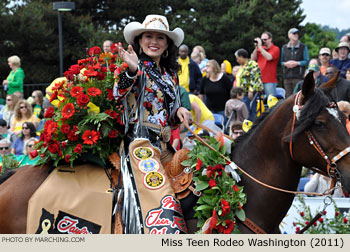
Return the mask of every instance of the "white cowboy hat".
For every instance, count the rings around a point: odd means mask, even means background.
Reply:
[[[172,31],[169,30],[169,25],[167,20],[165,16],[157,15],[148,15],[145,19],[142,24],[138,22],[132,22],[126,25],[124,29],[124,37],[127,43],[133,45],[135,37],[136,37],[144,32],[148,31],[152,31],[162,33],[168,36],[174,43],[178,47],[182,42],[184,38],[184,31],[180,28],[176,28]]]

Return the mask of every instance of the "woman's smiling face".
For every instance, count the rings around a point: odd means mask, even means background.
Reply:
[[[165,34],[157,32],[144,32],[139,42],[143,52],[150,57],[158,64],[160,60],[161,56],[168,46],[167,36]]]

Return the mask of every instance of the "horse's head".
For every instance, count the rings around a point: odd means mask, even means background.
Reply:
[[[339,110],[335,102],[330,95],[331,90],[334,88],[337,76],[319,88],[315,88],[315,83],[311,72],[305,78],[302,89],[297,95],[290,99],[294,99],[293,114],[294,118],[291,129],[292,133],[289,139],[290,153],[295,162],[310,168],[315,167],[325,174],[330,174],[340,179],[344,189],[350,193],[350,137],[345,127],[346,119],[344,113]]]

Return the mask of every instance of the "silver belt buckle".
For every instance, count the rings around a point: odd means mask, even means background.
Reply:
[[[168,125],[167,127],[161,129],[160,135],[162,138],[164,142],[168,142],[170,141],[171,133],[171,129]]]

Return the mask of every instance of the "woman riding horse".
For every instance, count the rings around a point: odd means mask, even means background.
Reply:
[[[247,135],[240,138],[231,156],[231,160],[252,176],[265,184],[260,184],[245,175],[241,176],[241,183],[247,196],[247,202],[244,206],[247,219],[268,233],[279,233],[279,225],[293,202],[294,194],[272,189],[268,185],[288,190],[296,190],[299,180],[302,166],[311,167],[317,167],[319,172],[324,174],[328,173],[342,183],[344,191],[350,192],[350,157],[349,153],[350,137],[345,128],[345,117],[335,105],[328,94],[335,84],[334,79],[321,88],[316,90],[312,74],[308,74],[304,82],[301,93],[292,96],[278,105],[272,110],[261,117]],[[48,167],[25,166],[16,170],[15,174],[3,182],[7,178],[2,178],[0,189],[0,233],[26,233],[26,227],[28,202],[32,195],[48,176]],[[253,232],[241,223],[236,223],[242,233],[251,233]],[[164,206],[169,203],[174,206],[171,195],[161,202]],[[192,209],[183,209],[184,215],[193,213]],[[148,156],[147,151],[140,151],[138,156]],[[160,212],[157,208],[153,213]],[[149,220],[147,224],[153,224]]]

